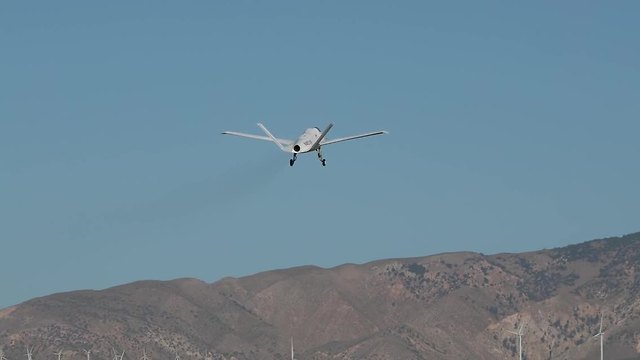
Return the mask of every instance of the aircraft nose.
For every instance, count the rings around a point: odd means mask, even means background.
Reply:
[[[293,148],[293,149],[295,152],[299,152],[301,148],[297,143]]]

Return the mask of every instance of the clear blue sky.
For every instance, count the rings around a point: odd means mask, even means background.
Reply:
[[[467,250],[486,253],[527,251],[640,231],[640,118],[640,4],[636,1],[609,3],[587,1],[519,3],[503,2],[299,2],[198,1],[184,2],[55,2],[1,4],[0,12],[0,308],[52,292],[86,288],[103,288],[135,280],[195,277],[208,281],[308,263],[328,267],[343,263]],[[336,123],[330,135],[336,137],[385,128],[390,135],[326,147],[326,169],[312,156],[304,156],[290,169],[287,156],[271,144],[219,135],[224,129],[257,133],[260,120],[279,137],[294,138],[306,128]]]

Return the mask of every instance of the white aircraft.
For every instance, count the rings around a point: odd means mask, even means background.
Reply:
[[[256,135],[237,132],[225,131],[221,134],[238,136],[248,138],[274,142],[282,151],[293,154],[293,158],[289,160],[290,166],[294,165],[298,154],[317,151],[317,155],[323,166],[326,166],[326,160],[322,157],[321,147],[331,144],[376,135],[387,134],[387,131],[378,131],[340,138],[330,140],[324,138],[333,126],[333,123],[329,124],[325,130],[321,132],[317,127],[307,129],[303,134],[299,136],[297,140],[293,140],[276,138],[263,124],[257,123],[258,127],[260,127],[267,136]]]

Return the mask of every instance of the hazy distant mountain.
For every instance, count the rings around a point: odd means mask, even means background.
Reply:
[[[92,359],[112,359],[112,348],[126,351],[124,359],[140,359],[144,348],[152,359],[174,359],[177,352],[183,360],[209,357],[215,359],[290,359],[290,338],[294,337],[297,359],[516,359],[516,338],[505,330],[515,330],[518,323],[525,322],[524,349],[526,359],[599,359],[599,342],[591,337],[598,332],[601,311],[604,315],[606,359],[640,359],[640,232],[622,237],[598,240],[556,249],[518,254],[451,253],[417,258],[382,260],[362,265],[349,264],[330,269],[309,266],[262,273],[242,278],[226,278],[211,285],[191,278],[168,281],[143,281],[99,291],[77,291],[38,298],[0,311],[0,342],[9,360],[24,358],[26,345],[35,346],[34,359],[54,358],[52,352],[62,349],[66,360],[86,358],[81,349],[92,349]]]

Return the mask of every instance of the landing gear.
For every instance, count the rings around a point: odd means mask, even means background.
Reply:
[[[320,149],[317,150],[318,154],[317,155],[320,162],[321,162],[322,166],[326,166],[326,159],[324,159],[320,150]],[[297,153],[294,152],[293,154],[293,158],[289,160],[290,167],[291,165],[292,167],[295,163],[297,159]]]
[[[322,166],[326,166],[326,159],[324,159],[322,155],[321,150],[319,147],[317,150],[318,155],[317,153],[317,155],[319,160],[322,164]]]

